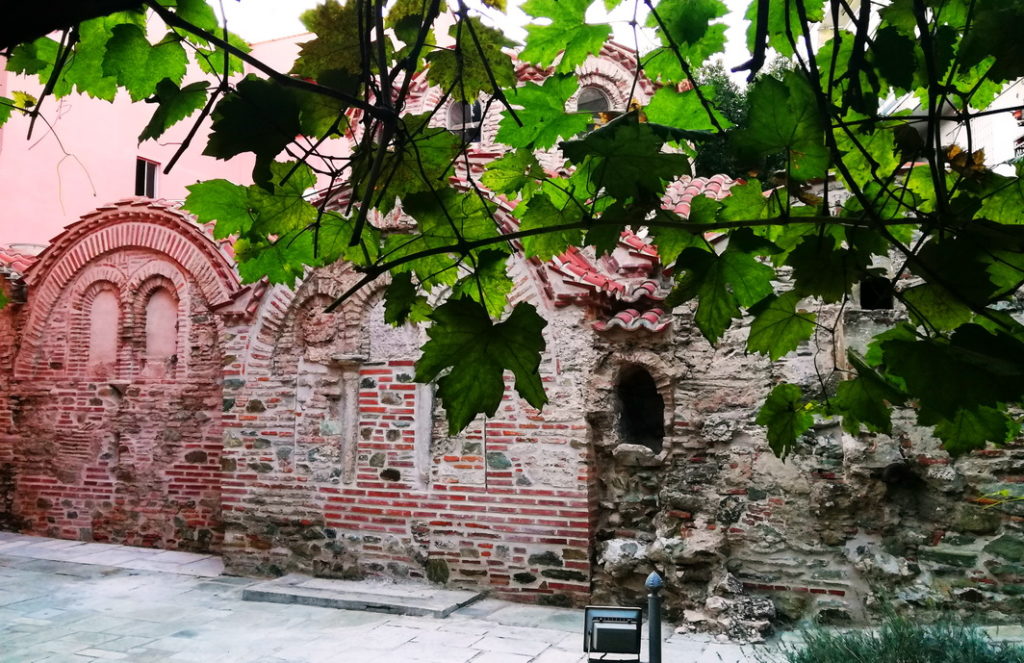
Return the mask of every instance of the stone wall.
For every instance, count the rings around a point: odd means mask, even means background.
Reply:
[[[15,312],[18,346],[8,388],[6,430],[11,441],[10,473],[17,488],[12,508],[22,530],[50,536],[204,551],[218,548],[220,540],[221,365],[220,326],[210,302],[238,284],[224,258],[200,229],[176,212],[166,212],[145,202],[108,207],[60,236],[27,275],[29,305]],[[210,266],[211,255],[221,263]]]

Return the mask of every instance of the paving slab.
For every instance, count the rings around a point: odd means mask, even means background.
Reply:
[[[468,590],[444,590],[428,585],[384,582],[375,580],[359,581],[335,580],[316,578],[300,574],[289,574],[277,579],[258,583],[244,588],[242,592],[243,600],[312,606],[351,610],[362,610],[403,615],[426,616],[442,618],[482,597],[482,593]]]

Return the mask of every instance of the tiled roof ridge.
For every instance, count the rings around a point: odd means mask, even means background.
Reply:
[[[645,227],[627,228],[620,234],[614,253],[621,251],[619,260],[612,255],[600,257],[573,247],[551,260],[549,266],[571,290],[556,297],[555,306],[581,305],[594,309],[598,317],[592,327],[599,332],[620,329],[631,332],[643,330],[657,333],[666,330],[671,323],[671,312],[667,312],[660,306],[671,290],[669,266],[662,265],[658,249]],[[707,177],[682,176],[667,186],[662,207],[688,219],[691,201],[700,194],[719,201],[729,195],[733,185],[744,182],[722,174]],[[620,264],[620,259],[631,258],[632,266],[628,269]]]

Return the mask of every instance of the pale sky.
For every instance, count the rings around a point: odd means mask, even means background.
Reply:
[[[303,11],[319,4],[319,0],[219,0],[228,15],[228,28],[252,43],[301,33],[305,30],[298,18]],[[725,0],[731,12],[723,20],[728,24],[726,52],[723,57],[727,69],[741,64],[749,57],[744,44],[746,24],[742,17],[749,0]],[[507,18],[475,1],[470,0],[470,4],[486,17],[495,17],[487,22],[502,29],[511,38],[521,42],[526,34],[522,26],[529,22],[531,18],[519,9],[520,0],[510,0]],[[594,22],[607,21],[613,25],[615,40],[627,46],[634,45],[634,38],[628,24],[632,11],[632,6],[622,6],[610,15],[601,11],[602,3],[597,2],[588,14],[588,20]],[[641,37],[641,49],[649,48],[652,42]],[[643,23],[646,14],[642,14],[639,23]],[[736,77],[738,82],[746,77],[741,75]]]

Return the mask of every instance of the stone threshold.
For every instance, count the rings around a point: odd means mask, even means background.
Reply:
[[[443,618],[455,611],[481,598],[484,593],[467,590],[447,590],[424,584],[395,582],[382,579],[354,581],[317,578],[300,574],[289,574],[279,578],[254,584],[243,589],[242,600],[378,612],[392,614]]]

